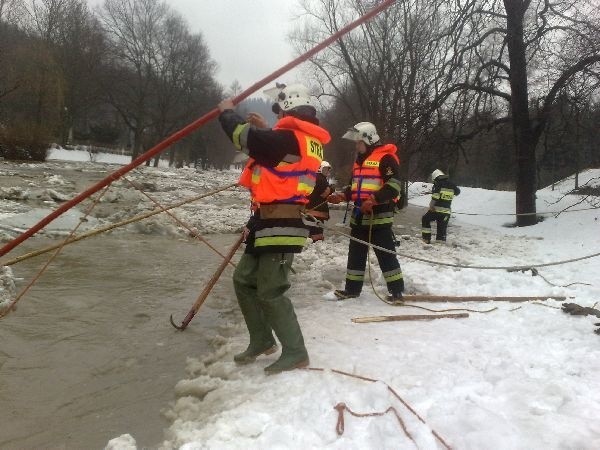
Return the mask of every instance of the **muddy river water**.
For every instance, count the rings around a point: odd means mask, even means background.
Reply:
[[[203,243],[169,237],[114,233],[95,237],[70,245],[19,303],[17,311],[0,320],[0,449],[46,448],[67,449],[102,449],[109,440],[124,433],[130,433],[136,440],[139,448],[156,448],[162,441],[164,428],[170,424],[160,414],[174,398],[174,385],[185,376],[186,356],[202,357],[210,351],[210,341],[218,332],[219,323],[232,319],[235,309],[230,278],[232,269],[227,270],[198,314],[184,332],[176,331],[168,321],[172,313],[177,324],[181,322],[222,259]],[[13,266],[14,275],[21,278],[18,291],[46,261],[47,256],[39,256]],[[33,238],[9,254],[15,256],[57,241]],[[235,239],[234,235],[206,236],[224,254]]]

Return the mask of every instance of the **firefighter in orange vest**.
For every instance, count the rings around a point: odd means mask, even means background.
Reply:
[[[302,84],[279,87],[278,101],[272,106],[280,118],[272,129],[262,129],[251,125],[236,113],[231,99],[223,100],[219,105],[221,126],[237,149],[248,154],[254,161],[250,178],[250,194],[259,207],[246,226],[249,230],[245,251],[236,267],[233,277],[235,292],[250,335],[250,341],[246,350],[234,356],[234,361],[239,364],[248,364],[263,354],[270,354],[276,351],[275,333],[282,346],[281,356],[264,370],[269,374],[307,366],[309,359],[304,340],[292,303],[285,293],[290,287],[288,276],[295,253],[301,252],[308,236],[308,231],[302,220],[301,214],[315,185],[316,175],[323,157],[323,147],[330,139],[329,133],[320,126],[308,90]]]
[[[360,122],[346,132],[342,137],[355,142],[355,146],[358,153],[353,168],[351,184],[344,194],[332,194],[329,199],[333,203],[352,200],[354,205],[350,223],[351,229],[351,236],[389,250],[394,253],[390,253],[374,248],[381,269],[389,292],[387,300],[393,303],[401,302],[404,288],[403,275],[395,253],[395,240],[392,229],[395,202],[400,194],[401,186],[399,173],[400,169],[396,146],[392,144],[382,144],[375,126],[369,122]],[[335,295],[340,299],[358,297],[362,290],[365,274],[368,246],[354,240],[350,240],[345,283],[345,289],[335,291]]]

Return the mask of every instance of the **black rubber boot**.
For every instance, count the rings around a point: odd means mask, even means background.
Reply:
[[[396,293],[387,295],[386,297],[386,301],[391,304],[396,305],[402,305],[404,301],[401,291],[400,293]]]
[[[360,292],[357,293],[349,292],[345,290],[336,290],[335,289],[334,294],[338,299],[343,300],[351,298],[356,298],[360,296]]]

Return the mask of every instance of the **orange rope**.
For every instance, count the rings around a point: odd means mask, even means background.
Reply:
[[[404,400],[400,396],[395,390],[386,383],[380,380],[369,378],[335,369],[329,369],[308,367],[310,368],[301,369],[302,370],[319,371],[324,372],[325,370],[329,370],[334,373],[370,382],[379,382],[385,384],[387,388],[405,407],[425,425],[430,429],[432,433],[435,437],[446,449],[451,450],[451,448],[439,434],[429,426],[421,416]]]
[[[417,445],[416,442],[412,436],[408,431],[404,423],[399,414],[395,408],[391,406],[384,412],[362,413],[357,413],[351,410],[346,404],[342,403],[338,403],[334,408],[338,411],[338,420],[336,426],[336,430],[337,434],[341,436],[344,431],[344,418],[343,414],[345,409],[352,415],[356,417],[367,417],[382,416],[386,414],[391,411],[393,412],[397,419],[406,436]]]

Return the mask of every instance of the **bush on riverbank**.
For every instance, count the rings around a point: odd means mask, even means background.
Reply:
[[[39,126],[25,127],[21,126],[3,127],[0,124],[0,157],[8,160],[41,161],[45,161],[49,144],[51,142],[50,133],[43,127]]]

